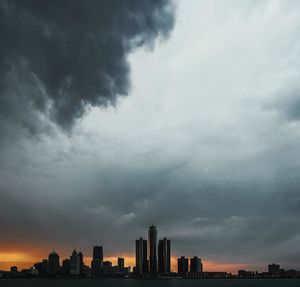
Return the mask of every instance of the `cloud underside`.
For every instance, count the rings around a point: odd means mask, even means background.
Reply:
[[[127,59],[128,55],[138,47],[146,45],[151,47],[156,39],[167,37],[174,24],[174,7],[168,0],[138,1],[96,1],[92,0],[87,3],[83,1],[9,1],[0,2],[0,31],[1,35],[0,58],[0,115],[3,120],[26,128],[32,133],[37,133],[45,131],[49,120],[66,129],[70,129],[76,120],[83,116],[88,106],[102,106],[115,105],[119,96],[127,96],[130,89],[130,69]]]

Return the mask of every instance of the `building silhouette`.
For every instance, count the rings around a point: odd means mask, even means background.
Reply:
[[[83,256],[82,252],[80,252],[78,253],[79,259],[80,271],[80,275],[84,275],[84,265]]]
[[[18,270],[17,266],[11,266],[10,268],[10,272],[13,273],[17,273],[18,271]]]
[[[103,247],[101,246],[94,246],[93,251],[93,260],[99,260],[103,262]]]
[[[47,275],[48,271],[48,261],[47,259],[43,259],[42,262],[35,263],[34,266],[36,270],[38,270],[39,275],[42,277]]]
[[[124,264],[125,266],[125,262],[124,258],[118,258],[118,270],[122,272],[123,270],[124,272],[124,266],[125,268]]]
[[[103,247],[101,246],[94,246],[93,251],[93,259],[91,263],[91,271],[92,275],[96,276],[102,274],[103,262]]]
[[[188,272],[189,263],[188,260],[189,262],[188,258],[185,258],[184,256],[180,256],[182,257],[178,258],[178,274],[186,276]]]
[[[104,261],[103,263],[103,267],[112,267],[112,262],[110,261]]]
[[[141,237],[137,240],[136,241],[136,265],[135,272],[138,273],[144,273],[148,272],[148,268],[147,251],[147,240],[145,240]]]
[[[64,259],[62,263],[62,274],[66,276],[70,275],[70,259]]]
[[[203,272],[203,268],[201,260],[201,258],[199,258],[196,256],[194,256],[194,257],[190,259],[190,272],[192,273],[196,273]]]
[[[275,277],[280,275],[280,265],[278,264],[273,263],[273,264],[268,265],[268,271],[269,275]]]
[[[149,257],[149,269],[150,273],[157,273],[157,228],[153,225],[148,228],[148,239]]]
[[[80,257],[75,248],[70,257],[70,275],[73,276],[80,276]]]
[[[170,240],[167,240],[167,238],[163,238],[162,240],[159,240],[158,249],[158,272],[161,273],[170,273],[171,269],[170,270],[171,262],[170,260],[171,256],[171,244]]]
[[[54,251],[49,254],[48,259],[47,274],[51,276],[54,276],[58,274],[60,268],[59,259],[59,255]]]

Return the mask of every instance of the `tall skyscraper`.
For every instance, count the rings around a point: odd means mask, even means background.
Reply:
[[[54,276],[58,274],[60,266],[59,263],[59,255],[54,251],[50,253],[48,257],[48,271],[47,273],[52,276]]]
[[[94,246],[93,251],[93,260],[101,260],[99,261],[103,262],[103,247],[101,246]]]
[[[93,251],[93,259],[91,265],[91,269],[92,275],[97,276],[101,274],[102,274],[103,264],[103,247],[101,246],[94,246]]]
[[[124,261],[125,263],[124,258],[118,258],[118,269],[119,271],[123,271],[124,269]]]
[[[171,244],[170,240],[167,240],[167,238],[163,238],[165,239],[159,240],[158,249],[158,272],[161,273],[170,273],[171,269],[170,271],[171,261],[170,262],[171,254]]]
[[[80,274],[80,257],[75,248],[70,257],[70,275],[75,276],[79,276]]]
[[[78,254],[79,258],[80,270],[80,275],[83,275],[84,273],[84,265],[83,256],[82,252],[79,252]]]
[[[196,273],[203,272],[203,268],[201,260],[202,259],[197,257],[197,256],[193,256],[195,257],[191,258],[190,263],[191,261],[190,268],[190,272],[192,273]]]
[[[136,272],[139,273],[144,273],[148,272],[148,268],[147,253],[147,240],[143,240],[143,238],[141,237],[137,240],[136,241]]]
[[[182,275],[186,275],[188,272],[188,258],[186,258],[183,256],[179,258],[178,259],[178,274]]]
[[[148,228],[148,238],[149,256],[149,269],[150,273],[157,273],[157,228],[153,225]]]

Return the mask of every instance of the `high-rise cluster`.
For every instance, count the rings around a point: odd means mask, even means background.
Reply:
[[[161,273],[159,274],[167,274],[171,272],[171,241],[166,238],[164,238],[158,242],[157,239],[158,231],[156,226],[153,225],[148,228],[148,242],[141,237],[136,241],[136,263],[135,272],[142,274],[148,273],[153,274]]]
[[[201,259],[196,256],[190,259],[190,266],[189,263],[189,259],[183,256],[179,258],[178,259],[178,274],[184,276],[188,275],[191,277],[196,277],[200,275],[203,271],[203,265]]]
[[[37,272],[40,277],[76,277],[87,278],[91,277],[114,276],[126,276],[130,271],[130,267],[125,267],[125,262],[124,258],[118,258],[118,265],[113,267],[112,262],[108,261],[103,261],[103,246],[94,246],[93,251],[93,258],[91,262],[91,267],[85,265],[82,252],[77,252],[75,248],[69,258],[64,259],[60,267],[60,262],[59,255],[54,251],[49,254],[48,259],[45,259],[41,262],[36,263],[32,269],[30,269],[30,272]]]

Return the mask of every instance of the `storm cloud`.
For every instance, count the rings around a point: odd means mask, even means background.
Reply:
[[[120,1],[110,0],[96,1],[92,0],[88,1],[69,0],[63,1],[38,1],[34,0],[18,1],[3,0],[0,4],[0,33],[1,37],[0,52],[0,114],[3,119],[27,128],[32,133],[44,131],[48,118],[66,130],[73,126],[75,120],[83,116],[88,106],[102,106],[115,105],[119,96],[127,96],[130,89],[130,69],[127,57],[135,49],[144,45],[153,46],[155,39],[168,36],[174,24],[174,9],[173,4],[166,0],[134,1]]]

